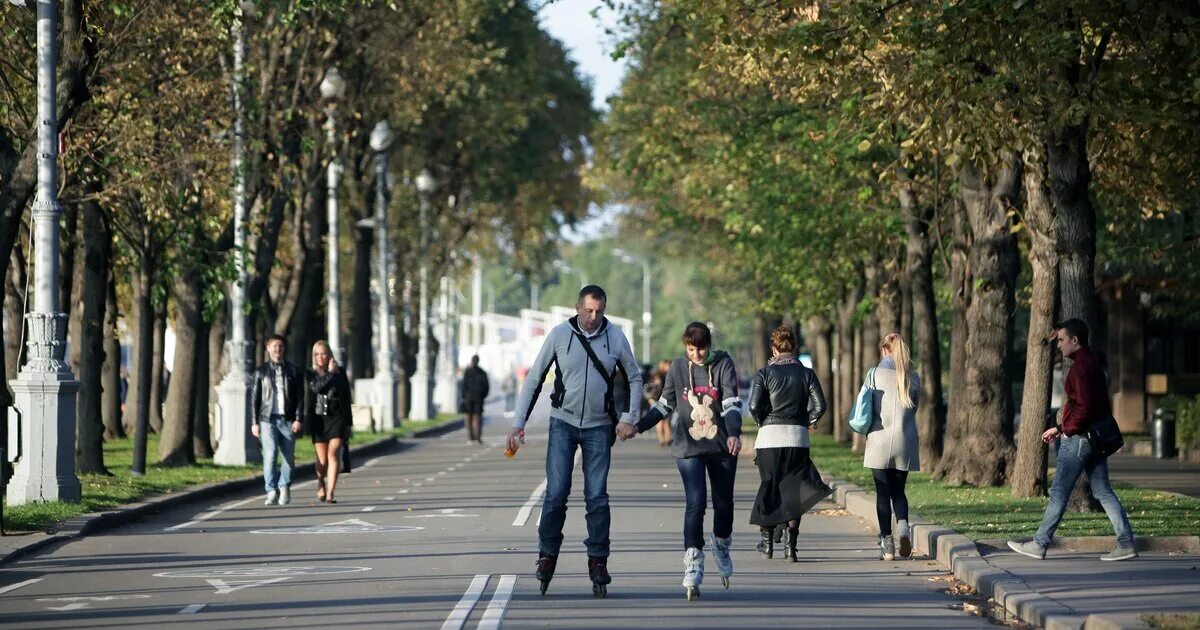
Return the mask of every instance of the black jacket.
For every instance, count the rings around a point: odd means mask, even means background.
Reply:
[[[319,374],[314,369],[307,369],[306,374],[306,382],[304,402],[304,416],[317,415],[318,396],[325,396],[325,411],[320,415],[329,416],[339,416],[348,421],[351,416],[351,388],[345,372],[341,370]]]
[[[249,393],[251,422],[268,421],[272,414],[276,392],[274,384],[275,372],[271,363],[267,362],[256,368],[252,374]],[[289,421],[300,420],[300,411],[304,396],[303,391],[303,377],[299,368],[285,359],[282,365],[282,376],[284,380],[284,418]]]
[[[789,355],[779,355],[768,366],[759,370],[752,379],[749,394],[749,411],[760,427],[775,424],[800,425],[813,425],[826,411],[826,403],[822,390],[814,372]]]
[[[481,368],[477,366],[471,366],[464,371],[462,383],[462,390],[461,397],[463,401],[470,402],[482,402],[486,400],[490,389],[489,380],[485,371]]]

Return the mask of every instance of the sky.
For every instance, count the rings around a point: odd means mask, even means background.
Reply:
[[[601,0],[545,0],[539,12],[543,28],[564,44],[571,58],[578,66],[580,73],[592,83],[593,103],[598,111],[607,111],[606,99],[618,92],[625,67],[624,61],[613,61],[611,57],[612,46],[604,30],[617,24],[617,15],[606,7]],[[622,211],[619,207],[592,207],[591,217],[573,228],[564,228],[561,235],[568,241],[577,243],[595,238],[612,225],[616,214]],[[598,8],[597,16],[593,19],[591,12]]]

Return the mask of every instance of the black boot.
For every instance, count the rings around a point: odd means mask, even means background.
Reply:
[[[767,560],[773,557],[774,548],[773,527],[760,527],[761,540],[757,547],[758,552],[764,556]]]
[[[791,562],[798,562],[797,554],[798,528],[788,528],[786,533],[787,533],[785,556],[786,559]]]

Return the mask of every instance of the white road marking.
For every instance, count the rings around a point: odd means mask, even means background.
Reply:
[[[190,604],[177,612],[177,614],[193,614],[198,612],[206,606],[206,604]]]
[[[520,509],[516,519],[512,522],[513,526],[524,526],[527,522],[533,508],[542,498],[545,492],[548,481],[544,479],[534,491],[526,502]]]
[[[438,477],[439,476],[442,476],[447,474],[447,472],[445,471],[440,471],[436,473]]]
[[[405,494],[409,493],[410,490],[408,489],[402,489],[397,491],[398,494]]]
[[[404,525],[376,525],[357,519],[349,519],[323,525],[298,527],[281,527],[269,529],[250,530],[251,534],[343,534],[366,533],[393,533],[417,531],[424,529],[423,527]]]
[[[216,510],[202,514],[193,520],[166,528],[162,531],[175,531],[200,523],[200,522],[214,518],[224,512],[241,506],[256,500],[260,497],[251,497],[251,498],[228,504]]]
[[[84,609],[89,607],[89,602],[74,602],[63,606],[53,607],[47,607],[47,610],[64,611],[68,611]]]
[[[505,611],[515,586],[516,575],[502,575],[485,612],[478,626],[479,630],[498,630]]]
[[[415,488],[416,487],[420,487],[424,484],[421,482],[417,482],[413,484]]]
[[[458,630],[462,628],[475,605],[479,599],[490,578],[490,574],[476,574],[465,593],[448,616],[442,626],[442,630]]]
[[[457,470],[458,468],[458,466],[456,465],[454,466],[450,466],[447,470],[447,471],[452,472]]]
[[[375,510],[377,506],[368,506],[364,508],[361,510],[364,512],[371,512]]]
[[[425,479],[426,482],[430,482],[435,481],[435,477],[431,476],[426,478]]]
[[[397,498],[394,496],[390,496],[383,499],[386,501],[393,501]]]
[[[368,468],[376,464],[381,459],[377,458],[368,461],[361,466],[361,468]]]
[[[236,567],[224,568],[170,571],[157,573],[153,577],[186,578],[250,578],[291,577],[309,575],[325,575],[350,573],[370,571],[370,567],[338,566],[254,566],[252,567]]]
[[[458,514],[463,510],[459,508],[447,508],[445,509],[439,509],[437,514],[425,514],[405,516],[404,518],[426,518],[449,517],[455,518],[468,517],[479,517],[475,514]]]
[[[0,587],[0,594],[4,594],[38,582],[43,580],[45,578],[33,578],[4,587]]]
[[[290,577],[279,577],[277,578],[262,580],[240,580],[228,581],[221,579],[207,579],[206,581],[217,590],[215,594],[219,595],[228,594],[240,590],[285,581],[291,579]]]

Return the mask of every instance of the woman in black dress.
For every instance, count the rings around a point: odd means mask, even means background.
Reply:
[[[348,439],[351,425],[351,401],[350,384],[345,374],[339,367],[327,342],[321,340],[314,344],[312,354],[313,365],[306,373],[306,389],[305,412],[317,456],[316,471],[318,479],[318,501],[337,503],[334,497],[340,464],[338,455],[344,442]]]

